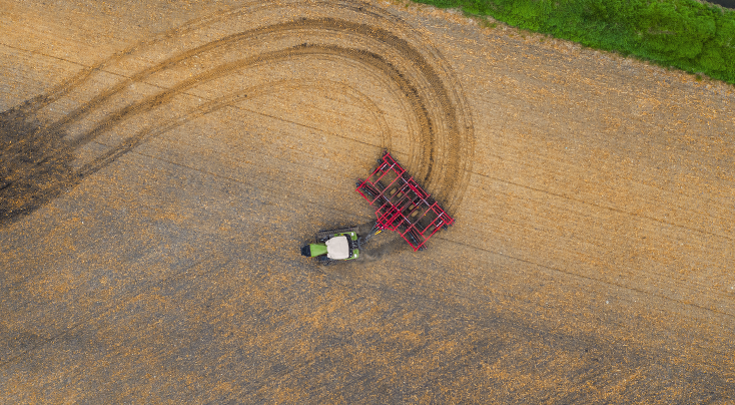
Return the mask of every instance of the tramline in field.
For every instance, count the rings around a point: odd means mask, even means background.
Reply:
[[[395,231],[416,251],[425,249],[427,241],[440,230],[452,225],[454,220],[407,172],[386,150],[378,161],[378,165],[366,180],[358,180],[356,191],[372,205],[376,207],[376,223],[367,235],[357,235],[357,227],[330,231],[322,231],[317,234],[317,243],[306,245],[301,249],[302,255],[316,258],[324,263],[336,260],[351,260],[359,258],[362,246],[373,236],[385,230]]]

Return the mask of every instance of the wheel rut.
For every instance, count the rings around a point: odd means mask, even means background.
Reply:
[[[373,75],[382,77],[407,107],[415,125],[411,131],[407,165],[416,178],[451,211],[458,210],[471,173],[470,164],[474,145],[472,120],[459,84],[439,52],[401,20],[379,9],[357,2],[342,2],[337,4],[319,3],[304,6],[313,17],[286,17],[249,30],[236,30],[221,37],[164,57],[102,89],[85,100],[72,100],[72,95],[103,71],[114,70],[128,58],[134,58],[153,48],[168,45],[173,48],[188,35],[250,14],[277,9],[253,4],[194,20],[152,39],[136,44],[93,67],[84,70],[45,94],[34,98],[6,113],[25,128],[26,135],[52,147],[34,148],[12,153],[16,160],[24,153],[35,161],[58,162],[55,171],[64,175],[56,176],[49,187],[39,189],[28,186],[38,182],[43,171],[13,164],[4,178],[13,179],[0,189],[4,201],[14,201],[3,206],[0,221],[6,221],[32,211],[134,149],[146,140],[232,103],[240,97],[266,94],[267,88],[277,88],[277,84],[250,86],[206,100],[199,106],[179,111],[175,117],[156,120],[156,127],[125,134],[120,142],[76,169],[71,168],[68,155],[133,118],[158,114],[179,95],[194,91],[201,86],[256,67],[285,62],[298,64],[305,59],[317,57],[340,59],[358,66]],[[213,61],[202,70],[191,73],[189,77],[159,88],[155,93],[120,104],[119,99],[136,83],[151,83],[171,72],[180,71],[199,58]],[[341,84],[358,92],[381,124],[380,148],[392,149],[391,132],[382,116],[384,112],[363,93],[358,91],[359,83]],[[66,101],[76,106],[58,120],[42,125],[28,125],[43,108]],[[257,49],[258,43],[273,42],[268,50]],[[301,77],[302,86],[315,85],[316,81]],[[86,129],[79,133],[72,133],[80,123],[86,123]],[[330,17],[337,10],[340,18]]]

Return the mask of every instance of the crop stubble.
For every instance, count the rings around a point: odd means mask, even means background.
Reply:
[[[105,371],[107,362],[149,353],[153,358],[145,368],[169,389],[139,382],[130,387],[104,382],[93,390],[72,371],[66,372],[79,399],[113,391],[118,399],[166,398],[176,384],[198,399],[297,402],[475,401],[494,397],[503,402],[682,402],[727,400],[733,393],[727,326],[732,324],[732,293],[707,276],[727,281],[732,210],[725,201],[732,195],[731,160],[717,161],[726,168],[686,191],[706,191],[719,208],[700,208],[689,195],[673,193],[661,158],[639,154],[673,147],[710,165],[695,143],[662,138],[644,119],[634,124],[630,141],[614,130],[626,122],[583,105],[585,99],[599,107],[612,92],[610,111],[620,111],[637,85],[605,79],[610,60],[597,85],[569,70],[580,51],[542,48],[502,35],[477,38],[477,29],[459,16],[349,2],[246,3],[199,18],[135,44],[3,114],[4,147],[3,166],[11,171],[1,189],[6,238],[3,287],[13,292],[5,335],[12,342],[1,360],[9,398],[30,398],[40,393],[18,381],[24,370],[70,345],[84,354],[68,359]],[[366,211],[337,191],[366,170],[382,148],[391,149],[459,219],[457,227],[434,243],[428,257],[398,253],[378,261],[333,270],[324,277],[293,272],[304,265],[282,255],[318,222],[364,220]],[[327,121],[298,112],[325,105],[329,98],[348,101],[370,132],[346,135],[334,129],[340,111],[324,111]],[[69,212],[41,226],[35,212],[67,212],[50,201],[96,200],[90,232]],[[55,320],[42,329],[20,319],[21,308],[41,295],[47,305],[79,299],[81,310],[34,307],[30,320],[74,314],[69,324]],[[631,116],[659,115],[660,122],[672,118],[658,106],[666,95],[643,87],[648,96],[634,104]],[[66,258],[69,267],[88,263],[61,276],[44,274],[46,265],[77,244],[84,253]],[[214,368],[226,366],[240,374],[220,377],[177,363],[183,352]],[[155,320],[159,313],[198,331],[181,346],[165,350],[157,345],[182,334],[174,322]],[[89,297],[90,285],[117,277],[122,280],[102,304]],[[38,234],[57,242],[31,255],[19,242]],[[140,381],[140,362],[124,360],[120,380]],[[93,347],[112,347],[109,335],[132,328],[109,358]],[[244,226],[223,200],[251,204]],[[316,105],[290,105],[277,96],[312,94]],[[110,258],[138,257],[146,251],[138,265],[112,264]],[[95,244],[97,233],[120,242],[122,247]],[[213,341],[206,349],[197,350],[196,333]],[[619,163],[632,156],[644,160],[641,167]],[[230,189],[253,195],[253,203],[236,196]],[[171,314],[171,306],[185,308],[186,318]],[[701,226],[702,218],[721,221],[717,227]],[[635,128],[651,129],[650,138],[640,137]],[[34,379],[44,382],[49,374],[34,370]],[[684,259],[686,266],[676,275],[671,268]],[[658,203],[673,219],[651,210]],[[122,170],[146,175],[128,180]],[[657,194],[641,195],[640,182]],[[77,237],[56,239],[69,228]],[[459,56],[464,41],[472,57]],[[144,320],[114,321],[121,315]],[[679,251],[685,240],[692,254]],[[719,120],[720,132],[732,125]],[[142,212],[125,214],[127,205]],[[284,246],[270,250],[273,239]]]

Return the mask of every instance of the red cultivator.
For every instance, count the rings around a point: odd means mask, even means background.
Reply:
[[[413,247],[414,251],[426,249],[425,243],[438,231],[453,224],[454,220],[396,161],[389,153],[385,152],[377,167],[366,180],[358,182],[357,191],[372,205],[376,206],[377,229],[396,231]]]

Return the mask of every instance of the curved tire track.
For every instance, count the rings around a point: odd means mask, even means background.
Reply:
[[[353,20],[324,16],[312,18],[301,17],[227,35],[168,57],[121,80],[80,105],[65,116],[40,130],[38,136],[42,138],[61,133],[106,108],[112,111],[105,114],[88,130],[71,140],[64,152],[81,147],[128,119],[144,114],[156,114],[156,109],[171,102],[172,98],[202,85],[252,67],[282,61],[297,61],[301,58],[317,56],[341,58],[352,61],[375,74],[383,77],[397,89],[418,125],[411,137],[411,148],[407,165],[420,182],[451,210],[458,210],[470,175],[470,165],[474,144],[471,117],[458,82],[438,52],[413,33],[408,25],[379,9],[359,3],[345,2],[339,4],[319,3],[304,8],[323,7],[322,13],[349,11]],[[145,83],[166,72],[184,68],[194,58],[224,52],[238,53],[257,41],[276,38],[287,38],[298,35],[300,39],[306,34],[307,40],[298,45],[289,44],[277,49],[222,63],[166,88],[152,95],[124,106],[110,109],[109,104],[133,83]],[[84,70],[46,95],[35,98],[18,109],[25,112],[37,111],[53,102],[60,100],[91,79],[99,68],[110,67],[126,58],[158,44],[175,41],[178,36],[245,14],[256,19],[252,5],[195,20],[152,39],[138,44],[89,69]],[[165,132],[161,130],[145,130],[129,137],[79,170],[73,178],[75,183],[111,163],[147,139]],[[193,119],[245,91],[217,98],[192,111],[182,113],[179,117]],[[346,36],[357,39],[346,46],[335,37]],[[389,29],[364,22],[365,17],[393,28]],[[174,126],[163,124],[161,128],[171,128],[182,124],[181,119],[173,119]],[[391,149],[390,139],[383,138],[381,147]],[[373,109],[373,114],[383,114],[378,110]],[[263,7],[272,11],[273,6]]]

